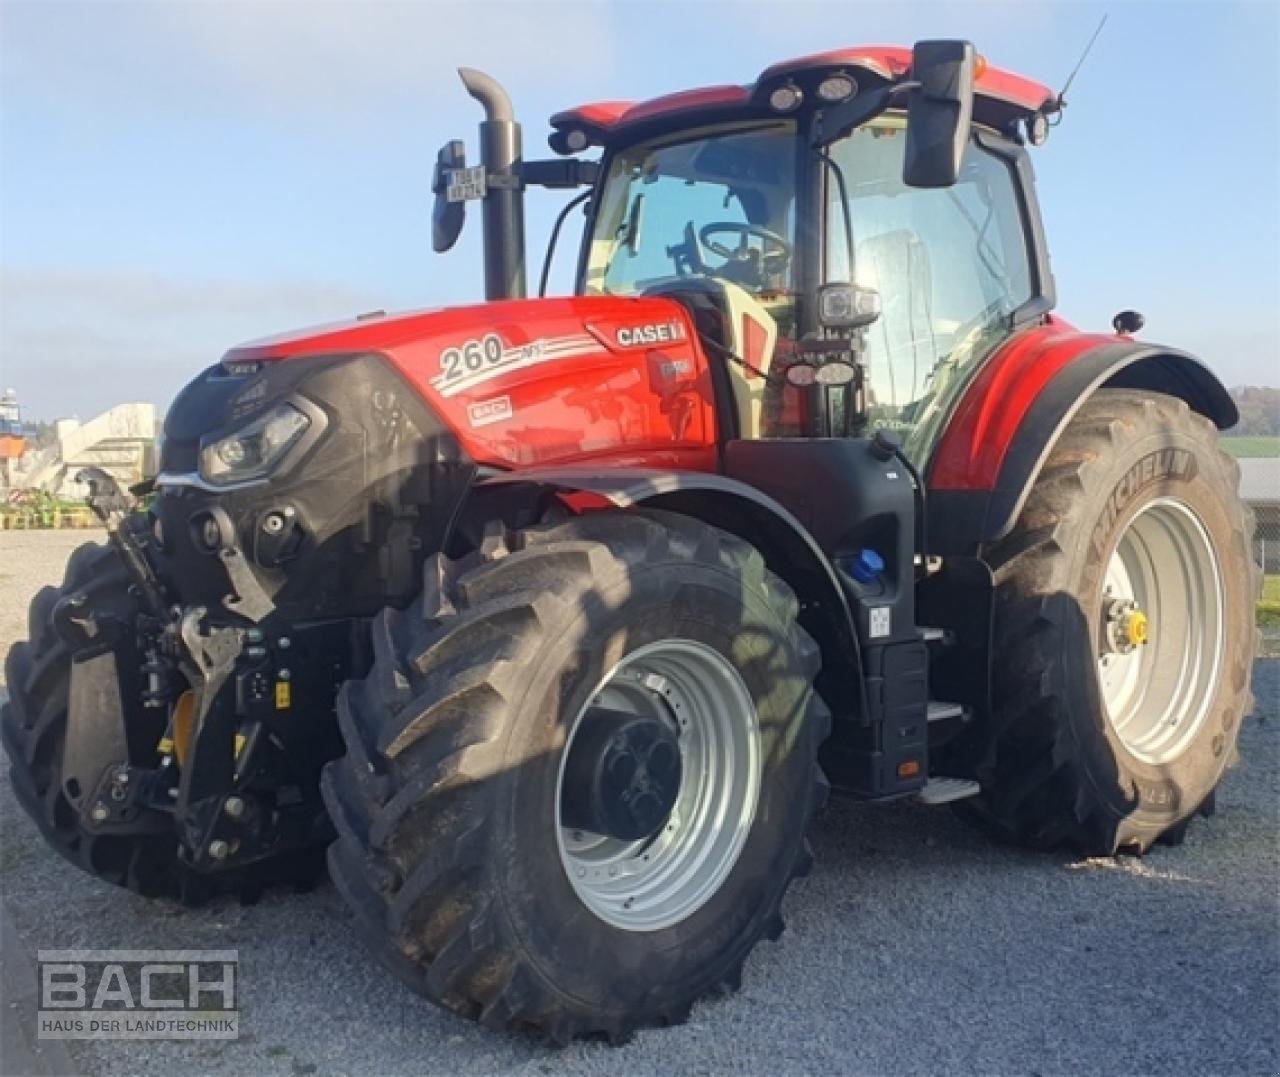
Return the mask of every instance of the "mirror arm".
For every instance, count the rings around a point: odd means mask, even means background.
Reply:
[[[857,127],[873,119],[891,107],[895,98],[900,95],[921,88],[921,83],[916,80],[908,80],[885,86],[866,96],[859,95],[849,101],[819,112],[813,124],[812,145],[816,148],[823,148],[835,142]]]
[[[542,160],[525,160],[520,167],[521,180],[524,186],[538,186],[551,189],[587,186],[594,187],[600,175],[600,165],[598,161],[569,158]]]

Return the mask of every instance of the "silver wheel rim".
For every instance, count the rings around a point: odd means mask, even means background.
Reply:
[[[761,778],[760,731],[754,703],[737,669],[719,652],[694,640],[672,639],[643,646],[625,657],[604,677],[575,719],[562,756],[556,792],[556,823],[560,860],[578,897],[597,917],[627,931],[655,931],[674,925],[696,912],[718,891],[739,857],[754,819]],[[560,805],[567,756],[586,714],[595,705],[663,718],[677,726],[683,776],[672,813],[655,835],[633,842],[562,826]]]
[[[1184,752],[1208,718],[1220,676],[1224,644],[1224,591],[1218,559],[1204,526],[1189,505],[1172,498],[1160,498],[1143,507],[1124,529],[1108,562],[1100,605],[1098,677],[1109,723],[1126,749],[1139,759],[1156,767],[1173,761]],[[1148,625],[1146,642],[1135,643],[1129,627],[1136,612]]]

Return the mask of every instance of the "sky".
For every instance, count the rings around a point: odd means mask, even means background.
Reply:
[[[640,99],[697,85],[750,82],[774,61],[845,45],[901,43],[932,37],[968,37],[990,62],[1060,86],[1104,11],[1109,20],[1070,93],[1064,122],[1033,155],[1062,314],[1082,328],[1106,330],[1115,311],[1133,307],[1146,315],[1144,336],[1201,356],[1229,384],[1280,384],[1280,4],[1147,2],[890,3],[604,2],[587,3],[167,2],[133,3],[0,0],[0,386],[15,387],[30,419],[91,415],[128,398],[166,404],[181,385],[239,341],[372,309],[410,309],[476,300],[482,295],[479,214],[474,212],[455,251],[441,257],[430,252],[431,173],[437,147],[448,138],[466,137],[473,160],[479,109],[457,81],[457,66],[477,66],[503,81],[525,126],[526,156],[545,156],[546,117],[562,108],[597,99]],[[535,280],[551,221],[566,195],[533,191],[528,200],[530,275]],[[563,242],[551,291],[571,291],[572,243]]]

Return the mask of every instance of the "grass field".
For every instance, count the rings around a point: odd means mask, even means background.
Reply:
[[[1265,576],[1262,593],[1257,606],[1257,617],[1259,626],[1272,627],[1280,627],[1280,574],[1270,574]]]
[[[1271,458],[1280,457],[1280,437],[1272,436],[1226,436],[1221,439],[1221,443],[1226,452],[1238,458]]]

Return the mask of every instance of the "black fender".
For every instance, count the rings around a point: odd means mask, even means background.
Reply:
[[[1224,384],[1197,357],[1172,348],[1122,339],[1090,349],[1064,366],[1042,389],[1024,416],[1006,452],[994,486],[989,490],[931,490],[929,504],[932,553],[970,554],[1010,533],[1049,453],[1082,404],[1099,388],[1123,388],[1162,393],[1182,399],[1195,411],[1206,416],[1223,430],[1238,422],[1238,411]]]
[[[838,717],[867,715],[861,656],[855,621],[832,564],[808,530],[780,503],[746,483],[714,473],[621,468],[595,471],[585,466],[578,468],[555,468],[492,473],[478,480],[472,490],[478,496],[512,490],[573,492],[595,495],[621,509],[643,507],[679,513],[735,534],[758,549],[770,569],[794,590],[801,605],[800,622],[821,647],[823,666],[818,682],[819,692]]]

